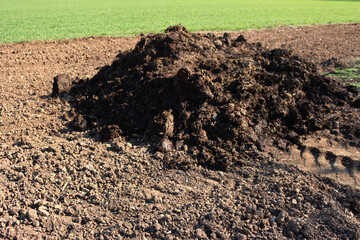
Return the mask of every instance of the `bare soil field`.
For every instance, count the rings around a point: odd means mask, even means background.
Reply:
[[[328,71],[360,57],[360,24],[292,27],[224,33],[201,33],[191,34],[177,27],[168,29],[167,34],[128,38],[95,37],[69,40],[0,44],[0,238],[5,239],[291,239],[360,239],[359,140],[359,94],[355,88],[344,88],[320,75],[320,71]],[[70,93],[53,96],[53,77],[66,73],[76,83]],[[243,82],[228,80],[242,75]],[[132,79],[143,79],[146,84],[138,83]]]

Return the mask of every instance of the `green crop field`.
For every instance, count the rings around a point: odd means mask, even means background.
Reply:
[[[182,23],[189,31],[202,30],[232,30],[271,27],[282,25],[300,25],[360,22],[360,1],[326,0],[130,0],[4,0],[0,0],[0,42],[14,42],[45,39],[57,39],[99,35],[114,36],[118,35],[127,36],[145,32],[160,32],[168,26]]]

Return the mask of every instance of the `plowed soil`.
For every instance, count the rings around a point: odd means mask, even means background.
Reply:
[[[0,238],[9,239],[43,238],[50,239],[160,239],[360,239],[360,195],[357,179],[359,169],[358,114],[356,90],[343,88],[321,76],[318,70],[328,70],[360,57],[360,24],[305,27],[287,27],[244,32],[191,34],[181,29],[170,30],[166,35],[153,35],[143,38],[95,38],[0,45],[0,162]],[[55,97],[51,96],[53,77],[65,73],[75,80],[91,78],[92,87],[81,80],[72,93]],[[81,112],[88,125],[79,131],[73,131],[74,120]],[[246,84],[225,79],[230,74],[246,76],[249,88],[242,89]],[[177,89],[182,95],[171,95],[169,81],[180,81]],[[228,126],[217,126],[212,120],[214,114],[219,115]],[[246,124],[227,117],[238,112],[246,119]],[[148,85],[131,85],[133,76],[141,77]],[[102,135],[102,129],[115,134],[115,138],[102,142],[108,134]],[[218,86],[209,86],[204,76],[217,79]],[[235,108],[245,101],[249,103],[245,113]],[[93,114],[89,113],[89,96],[93,96]],[[265,107],[260,112],[258,100],[267,94],[262,103]],[[128,105],[114,105],[113,97]],[[150,108],[136,108],[136,104],[149,104]],[[166,80],[157,85],[151,81],[156,78]],[[263,114],[256,116],[249,114],[253,109]],[[178,116],[189,117],[190,121],[178,120]],[[178,62],[167,62],[169,54]],[[229,95],[217,95],[217,88]],[[270,95],[280,97],[269,103]],[[271,136],[271,144],[266,140],[261,138]],[[219,165],[217,159],[228,159]],[[192,121],[201,125],[188,126]],[[199,68],[199,72],[192,66],[194,62]],[[287,108],[279,109],[287,101]],[[173,48],[173,42],[182,44]],[[288,50],[270,50],[280,47]],[[165,49],[167,54],[158,54]],[[186,80],[195,85],[186,85]],[[266,123],[255,119],[266,119]],[[116,113],[121,106],[123,111]],[[107,117],[101,116],[110,111]],[[107,103],[102,96],[107,96]]]

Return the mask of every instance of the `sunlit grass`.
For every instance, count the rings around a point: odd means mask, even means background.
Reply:
[[[57,39],[99,35],[104,36],[133,35],[143,32],[160,32],[168,26],[182,23],[189,31],[204,30],[233,30],[272,27],[283,25],[303,25],[337,23],[347,23],[360,22],[360,1],[308,0],[181,0],[100,0],[45,0],[0,0],[0,42],[14,42],[45,39]]]
[[[337,69],[330,73],[326,73],[328,76],[336,80],[345,84],[345,85],[349,85],[349,84],[357,86],[359,89],[360,87],[360,60],[356,60],[349,67],[341,69]]]

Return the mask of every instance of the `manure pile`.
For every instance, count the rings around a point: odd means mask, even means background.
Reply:
[[[120,53],[112,65],[103,67],[94,78],[79,83],[73,90],[76,95],[75,105],[79,114],[75,119],[73,124],[75,128],[81,130],[97,127],[103,140],[121,136],[139,135],[151,142],[166,156],[171,156],[172,164],[179,165],[191,163],[199,164],[212,169],[226,170],[235,165],[243,165],[242,159],[266,150],[270,145],[285,149],[292,144],[302,146],[301,137],[320,130],[328,129],[352,145],[359,146],[360,125],[358,118],[358,110],[360,103],[356,87],[345,87],[319,74],[314,64],[306,62],[286,50],[281,49],[267,50],[259,44],[248,43],[244,37],[232,38],[228,33],[219,38],[212,34],[189,33],[182,25],[167,28],[164,34],[154,34],[143,37],[133,50]]]

